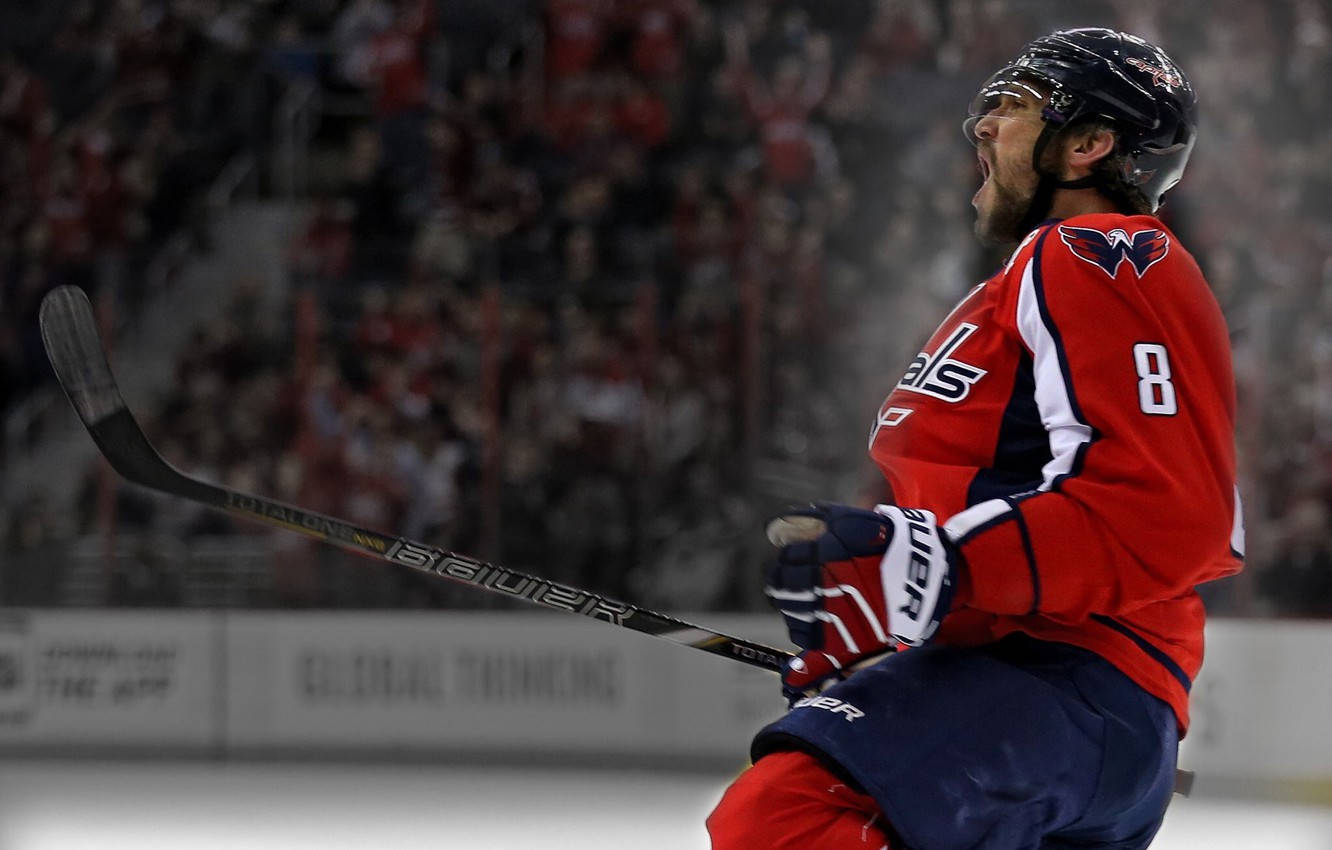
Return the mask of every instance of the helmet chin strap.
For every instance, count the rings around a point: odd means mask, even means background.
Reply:
[[[1058,133],[1067,127],[1067,123],[1056,125],[1047,119],[1040,134],[1033,145],[1032,158],[1032,167],[1039,179],[1036,189],[1028,206],[1027,210],[1019,224],[1017,237],[1020,239],[1048,218],[1051,210],[1055,190],[1061,188],[1072,189],[1095,188],[1099,183],[1099,179],[1093,173],[1073,180],[1062,180],[1047,172],[1041,167],[1041,159],[1046,148]]]

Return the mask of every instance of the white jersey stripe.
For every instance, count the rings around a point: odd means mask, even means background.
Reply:
[[[1233,552],[1242,559],[1245,554],[1245,530],[1242,501],[1238,486],[1234,490],[1234,513],[1230,546]]]
[[[991,499],[972,506],[956,514],[945,523],[943,530],[953,542],[958,542],[979,528],[1007,514],[1012,510],[1012,506],[1003,499]]]
[[[1080,449],[1092,441],[1093,429],[1077,419],[1061,364],[1057,344],[1042,316],[1034,278],[1034,268],[1037,258],[1033,257],[1026,262],[1020,286],[1017,308],[1017,326],[1024,342],[1032,353],[1035,384],[1035,400],[1048,436],[1052,459],[1042,468],[1043,481],[1038,489],[1051,490],[1057,479],[1071,473]]]

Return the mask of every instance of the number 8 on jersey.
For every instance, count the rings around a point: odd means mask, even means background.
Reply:
[[[1138,389],[1140,408],[1144,413],[1154,415],[1175,415],[1178,411],[1175,389],[1173,384],[1167,349],[1164,345],[1157,343],[1139,343],[1133,346],[1134,359],[1139,380]]]

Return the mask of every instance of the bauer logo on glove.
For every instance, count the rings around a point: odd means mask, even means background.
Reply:
[[[873,511],[819,502],[771,520],[766,531],[771,542],[779,547],[776,560],[767,568],[765,592],[784,617],[791,641],[804,650],[789,666],[782,677],[788,697],[794,698],[817,690],[876,660],[899,642],[919,646],[932,637],[951,602],[953,552],[940,533],[932,512],[881,505]]]
[[[904,643],[917,645],[928,640],[937,628],[943,612],[936,614],[937,602],[945,584],[951,582],[950,565],[933,514],[922,510],[888,508],[905,520],[907,534],[897,534],[884,557],[884,565],[905,560],[905,569],[891,572],[895,581],[889,582],[890,571],[885,568],[884,577],[889,606],[889,620],[895,637]]]

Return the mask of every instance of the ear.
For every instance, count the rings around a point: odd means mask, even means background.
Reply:
[[[1065,179],[1075,179],[1090,173],[1095,163],[1110,155],[1114,150],[1116,138],[1111,130],[1104,128],[1094,128],[1075,135],[1067,140],[1065,150]]]

